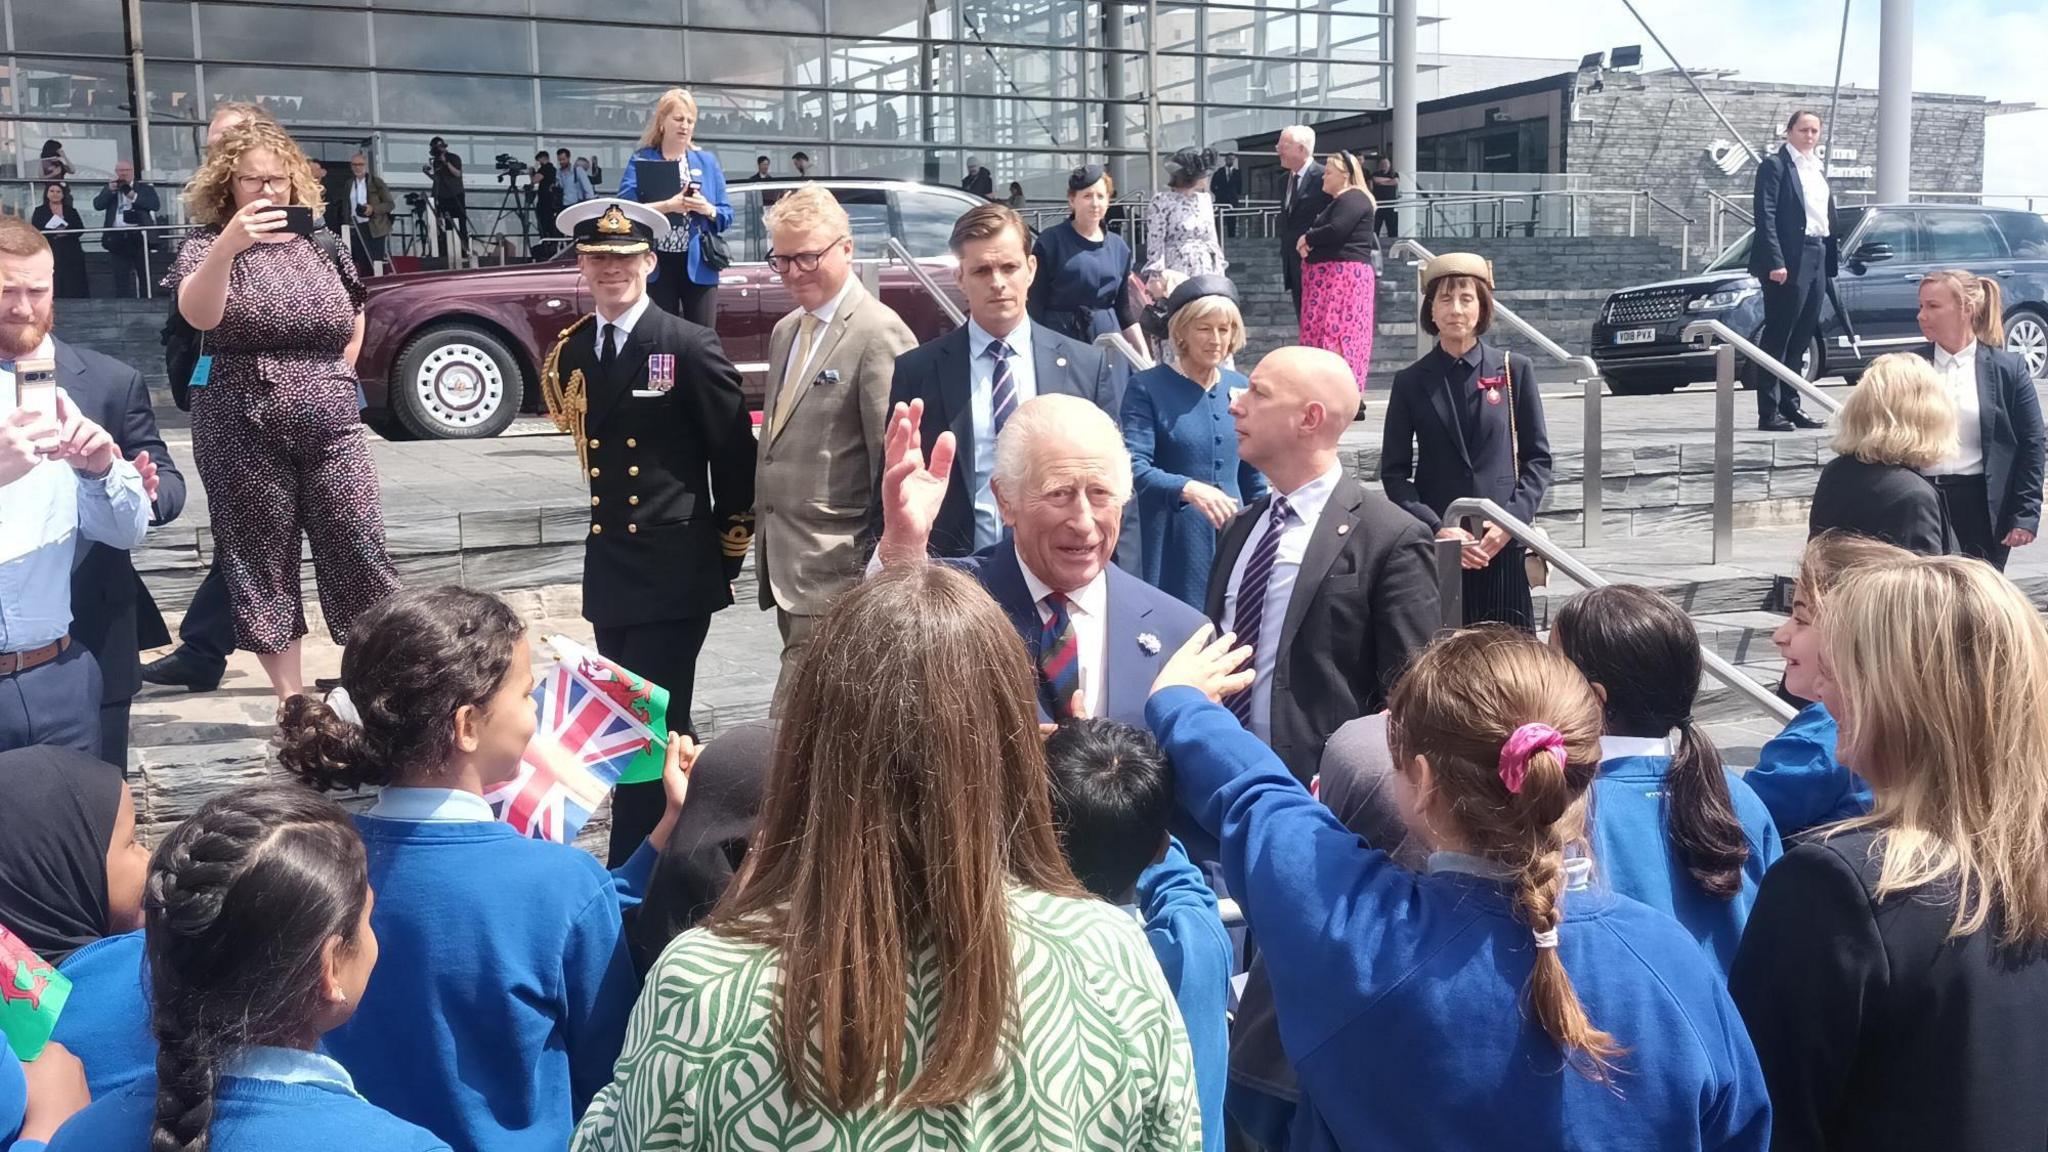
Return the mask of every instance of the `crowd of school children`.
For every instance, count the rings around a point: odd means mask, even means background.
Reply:
[[[49,1046],[33,1062],[0,1057],[0,1147],[74,1152],[273,1149],[1017,1148],[2039,1149],[2048,1130],[2048,771],[2048,630],[2022,594],[1990,566],[1828,533],[1808,545],[1779,644],[1787,692],[1813,700],[1743,775],[1727,768],[1695,718],[1702,664],[1691,621],[1666,598],[1624,585],[1582,593],[1555,614],[1548,642],[1495,626],[1441,635],[1397,683],[1385,726],[1392,794],[1427,857],[1412,870],[1347,828],[1218,702],[1250,677],[1231,638],[1198,634],[1158,676],[1142,730],[1096,718],[1037,728],[1027,658],[1007,619],[970,579],[939,564],[875,576],[841,599],[793,676],[779,726],[733,759],[766,758],[751,846],[721,846],[738,875],[703,922],[636,963],[627,928],[691,794],[695,744],[671,741],[664,824],[621,869],[496,823],[481,794],[512,773],[533,729],[529,637],[504,602],[455,587],[399,592],[364,617],[341,672],[357,716],[299,696],[282,713],[279,758],[298,782],[255,785],[211,798],[148,853],[137,842],[134,798],[115,767],[57,748],[0,755],[0,922],[70,982]],[[1231,977],[1248,945],[1264,959],[1299,1099],[1254,1101],[1228,1078]],[[1226,933],[1212,889],[1166,828],[1177,809],[1218,841],[1220,882],[1242,910],[1250,943]],[[373,791],[353,817],[321,792]]]

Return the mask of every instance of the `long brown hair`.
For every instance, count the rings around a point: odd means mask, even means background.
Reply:
[[[1404,772],[1418,755],[1426,760],[1435,786],[1472,851],[1514,872],[1514,916],[1533,932],[1555,931],[1561,921],[1566,847],[1584,840],[1585,795],[1598,771],[1603,724],[1600,701],[1578,669],[1562,654],[1518,631],[1483,627],[1451,634],[1430,645],[1398,684],[1390,701],[1390,743]],[[1574,1067],[1594,1082],[1611,1083],[1624,1047],[1589,1021],[1555,947],[1538,947],[1525,991],[1528,1007]],[[1547,724],[1564,736],[1564,756],[1543,749],[1530,755],[1519,791],[1508,790],[1499,771],[1502,748],[1519,727],[1533,723]]]
[[[848,591],[827,615],[788,684],[767,799],[745,869],[707,923],[713,931],[777,949],[781,971],[778,1049],[798,1097],[840,1114],[872,1102],[912,1108],[958,1104],[991,1083],[1015,1005],[1007,893],[1014,885],[1086,899],[1063,858],[1054,828],[1031,670],[1025,648],[1005,615],[974,580],[942,565],[880,574]],[[937,1020],[929,1045],[916,1055],[916,1076],[906,1084],[906,996],[913,960],[929,948],[939,977]]]
[[[1973,334],[1978,343],[1989,349],[2003,349],[2005,336],[2003,321],[2002,287],[1995,279],[1974,274],[1962,269],[1942,269],[1927,273],[1920,285],[1943,284],[1950,288],[1964,312],[1970,319]]]

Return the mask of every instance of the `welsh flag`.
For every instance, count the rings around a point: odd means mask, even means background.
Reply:
[[[517,776],[485,797],[501,819],[528,837],[571,842],[615,784],[658,780],[666,757],[668,692],[564,636],[550,635],[543,642],[554,658],[539,671],[533,696],[538,722]]]
[[[17,1058],[25,1062],[35,1060],[43,1051],[72,990],[71,981],[29,949],[27,945],[4,927],[0,927],[0,1030]]]

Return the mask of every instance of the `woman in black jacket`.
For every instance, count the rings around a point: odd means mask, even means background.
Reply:
[[[1550,482],[1551,459],[1541,402],[1529,360],[1483,342],[1494,312],[1491,264],[1477,255],[1456,253],[1435,257],[1424,268],[1419,324],[1438,339],[1437,347],[1394,376],[1383,433],[1380,476],[1386,494],[1441,538],[1462,543],[1466,622],[1494,621],[1532,628],[1533,608],[1524,550],[1500,527],[1473,517],[1447,522],[1442,516],[1451,502],[1464,496],[1489,498],[1523,523],[1532,523]]]
[[[83,219],[73,204],[67,185],[53,181],[44,187],[44,201],[32,213],[31,224],[45,235],[52,248],[55,266],[53,287],[55,296],[62,298],[84,298],[90,296],[88,273],[82,246]]]
[[[1378,246],[1374,233],[1375,202],[1367,186],[1368,178],[1356,156],[1341,150],[1330,156],[1323,170],[1322,188],[1331,201],[1296,244],[1302,259],[1301,344],[1338,353],[1349,364],[1359,388],[1359,418],[1363,417],[1374,330],[1375,271],[1371,262]]]
[[[1955,535],[1939,491],[1918,471],[1955,455],[1957,442],[1957,413],[1940,377],[1921,356],[1895,352],[1875,359],[1864,373],[1838,417],[1832,448],[1838,455],[1824,467],[1815,490],[1809,516],[1809,539],[1834,528],[1876,538],[1923,555],[1944,555],[1957,551]]]
[[[1749,1031],[1770,1092],[1774,1150],[2039,1152],[2048,1129],[2048,877],[2048,629],[2022,592],[1987,565],[1959,557],[1914,558],[1850,572],[1828,595],[1822,617],[1823,701],[1840,726],[1838,754],[1874,791],[1870,815],[1821,828],[1778,860],[1765,876],[1730,973],[1729,989]]]

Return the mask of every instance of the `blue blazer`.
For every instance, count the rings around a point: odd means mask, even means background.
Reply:
[[[972,353],[965,325],[906,352],[896,358],[889,405],[923,399],[922,450],[929,456],[940,433],[949,429],[955,434],[957,451],[951,482],[931,534],[929,551],[940,557],[965,557],[974,552],[974,476],[975,450],[972,405]],[[1087,399],[1117,421],[1127,374],[1120,359],[1034,323],[1031,331],[1037,395],[1064,394]],[[869,508],[870,540],[879,539],[882,530],[881,473],[876,470]]]
[[[1754,183],[1755,236],[1750,252],[1747,271],[1763,282],[1774,269],[1783,268],[1789,271],[1788,283],[1798,276],[1804,247],[1806,212],[1804,192],[1796,171],[1782,145],[1760,160]],[[1825,243],[1826,264],[1825,275],[1832,280],[1839,272],[1839,239],[1834,235],[1835,201],[1831,188],[1825,216],[1831,225]]]
[[[1443,527],[1442,512],[1455,499],[1475,496],[1491,499],[1523,522],[1532,522],[1549,484],[1552,463],[1540,397],[1531,362],[1525,355],[1512,357],[1512,404],[1482,405],[1478,441],[1467,444],[1434,349],[1397,373],[1392,383],[1383,431],[1380,476],[1386,495],[1434,532]],[[1505,352],[1482,341],[1478,378],[1498,377],[1503,371]]]
[[[1142,727],[1145,723],[1145,708],[1153,681],[1170,656],[1207,621],[1201,613],[1111,564],[1105,568],[1108,580],[1106,664],[1101,710],[1106,718]],[[1012,541],[1006,540],[980,552],[950,561],[974,576],[1009,617],[1026,646],[1034,667],[1038,664],[1043,625]],[[1051,717],[1049,688],[1040,683],[1038,697],[1041,721]]]
[[[2038,394],[2023,361],[2016,354],[1979,343],[1975,361],[1980,405],[1979,416],[1987,492],[1994,541],[2018,527],[2038,533],[2043,499],[2044,465],[2048,465],[2048,433],[2044,428]],[[1931,360],[1935,351],[1930,344],[1922,353]]]
[[[693,214],[688,218],[690,232],[687,251],[687,269],[690,282],[701,285],[718,284],[718,271],[707,266],[702,260],[700,236],[705,232],[722,233],[733,223],[734,215],[727,193],[725,175],[714,153],[693,147],[687,155],[691,176],[701,184],[701,195],[715,207],[716,217],[711,220]],[[635,151],[623,167],[618,192],[618,198],[639,202],[636,171],[633,160],[663,160],[659,147],[644,147]]]

